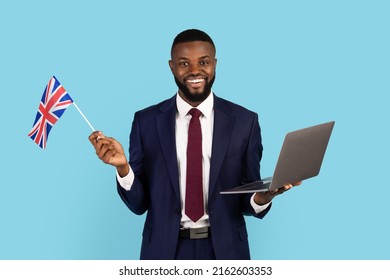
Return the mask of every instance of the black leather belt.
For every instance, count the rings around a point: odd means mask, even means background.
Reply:
[[[210,228],[208,227],[203,227],[199,228],[196,228],[180,229],[179,237],[181,238],[196,239],[208,238],[210,235]]]

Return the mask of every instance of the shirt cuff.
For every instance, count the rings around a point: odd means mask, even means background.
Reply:
[[[268,207],[271,203],[271,202],[268,203],[264,205],[259,205],[255,203],[254,199],[255,193],[254,193],[251,198],[250,202],[256,214],[258,214],[267,209]]]
[[[130,191],[132,185],[134,181],[134,177],[135,177],[133,172],[130,166],[129,167],[129,173],[124,177],[120,177],[120,176],[117,171],[116,174],[117,180],[121,187],[127,191]]]

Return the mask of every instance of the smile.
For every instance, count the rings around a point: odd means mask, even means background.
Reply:
[[[197,78],[199,79],[189,79],[185,80],[189,83],[193,83],[192,84],[196,83],[200,83],[204,81],[206,79],[200,78],[202,79]]]

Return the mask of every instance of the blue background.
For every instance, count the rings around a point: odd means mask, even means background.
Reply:
[[[168,67],[170,45],[175,35],[187,28],[199,28],[209,33],[216,43],[218,63],[214,90],[217,95],[229,99],[259,113],[264,149],[261,171],[264,176],[271,176],[285,132],[331,120],[336,123],[320,175],[305,182],[303,186],[275,199],[272,211],[262,222],[249,217],[247,221],[253,259],[390,259],[389,190],[388,184],[389,132],[390,16],[389,1],[245,1],[198,1],[148,1],[2,1],[0,5],[0,90],[2,98],[1,120],[3,131],[1,139],[0,214],[0,259],[138,259],[144,217],[131,214],[117,195],[113,168],[102,164],[97,158],[87,138],[91,131],[73,105],[69,107],[50,133],[47,149],[43,151],[28,137],[43,90],[52,75],[57,77],[96,129],[115,137],[127,147],[133,112],[172,96],[177,90]]]

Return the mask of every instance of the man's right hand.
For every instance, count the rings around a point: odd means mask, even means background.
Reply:
[[[122,145],[118,141],[113,138],[104,136],[102,132],[96,131],[89,136],[89,140],[95,149],[97,155],[104,163],[109,164],[116,167],[119,175],[122,177],[126,176],[129,172],[129,166]]]

